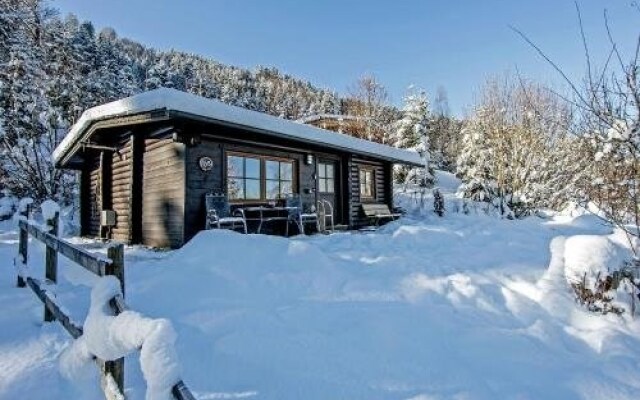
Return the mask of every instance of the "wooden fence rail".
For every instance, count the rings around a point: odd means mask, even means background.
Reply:
[[[113,275],[121,282],[122,294],[115,296],[109,303],[115,316],[129,309],[124,300],[125,279],[124,274],[124,246],[120,244],[112,244],[107,249],[107,258],[87,251],[63,240],[58,237],[59,216],[57,212],[52,219],[46,221],[49,231],[27,221],[28,210],[24,219],[19,221],[19,260],[25,267],[28,263],[28,243],[29,235],[46,245],[45,260],[45,283],[32,277],[22,275],[25,269],[21,268],[17,278],[17,287],[23,287],[28,286],[44,304],[44,318],[46,322],[57,320],[74,339],[83,335],[83,328],[73,321],[71,317],[66,314],[46,289],[46,285],[57,283],[58,253],[62,255],[91,272],[99,276]],[[101,370],[101,384],[107,400],[124,398],[124,358],[111,361],[103,361],[95,358]],[[195,398],[183,381],[181,380],[172,387],[172,393],[176,400],[195,400]],[[108,381],[112,379],[118,389],[119,393],[113,394]]]

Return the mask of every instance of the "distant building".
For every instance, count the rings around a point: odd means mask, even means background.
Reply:
[[[320,128],[361,138],[366,130],[366,119],[367,118],[349,115],[327,114],[319,114],[299,119],[297,122],[314,126]]]

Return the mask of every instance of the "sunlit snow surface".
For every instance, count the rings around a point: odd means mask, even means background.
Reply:
[[[201,233],[180,251],[155,252],[138,248],[126,249],[127,301],[132,308],[150,316],[170,318],[178,334],[177,347],[185,381],[200,399],[564,399],[636,399],[640,390],[640,324],[625,317],[586,314],[572,299],[564,268],[566,255],[579,262],[576,252],[588,252],[595,242],[610,240],[611,229],[589,216],[508,221],[477,214],[466,215],[449,212],[442,219],[428,212],[422,215],[410,215],[375,232],[338,233],[327,236],[284,238],[217,231]],[[0,302],[0,398],[59,399],[101,399],[95,371],[89,371],[86,380],[70,382],[60,376],[57,357],[70,340],[58,325],[42,325],[42,307],[28,289],[16,289],[12,260],[17,238],[8,222],[0,236]],[[58,290],[59,300],[82,322],[87,311],[92,277],[63,262]],[[127,358],[126,379],[129,399],[144,399],[145,388],[136,355]],[[31,273],[42,276],[43,249],[32,245]],[[619,257],[620,243],[598,249],[597,257]]]

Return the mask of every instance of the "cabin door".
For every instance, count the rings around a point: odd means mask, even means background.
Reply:
[[[332,160],[325,160],[319,159],[317,166],[317,179],[318,183],[317,194],[318,203],[323,203],[326,213],[333,212],[334,224],[340,224],[340,204],[337,195],[339,187],[338,176],[338,169],[337,162]],[[318,205],[320,213],[323,210],[322,205]]]

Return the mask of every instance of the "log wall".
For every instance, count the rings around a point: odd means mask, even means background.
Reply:
[[[161,139],[145,139],[144,144],[142,175],[142,214],[141,239],[143,244],[155,247],[179,247],[184,243],[185,179],[185,148],[184,144],[174,142],[170,137]]]
[[[118,151],[111,154],[111,204],[112,208],[116,213],[116,224],[112,229],[111,238],[119,241],[130,242],[130,227],[129,223],[132,176],[132,147],[131,145],[132,141],[129,137],[121,146]]]
[[[347,158],[348,182],[348,197],[350,225],[354,228],[369,225],[369,221],[363,216],[361,208],[361,204],[366,203],[377,203],[386,204],[392,208],[392,197],[391,192],[392,178],[390,174],[390,168],[387,163],[379,161],[366,160],[353,157]],[[359,172],[361,168],[365,168],[373,170],[375,183],[374,192],[374,198],[370,199],[362,199],[360,195],[360,185]]]

